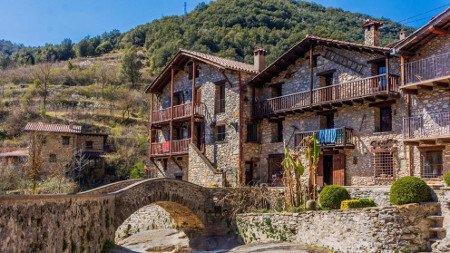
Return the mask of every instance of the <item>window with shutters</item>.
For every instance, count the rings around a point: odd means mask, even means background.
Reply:
[[[380,107],[378,110],[378,118],[374,120],[377,124],[375,128],[375,131],[378,132],[387,132],[392,131],[392,107],[390,106],[383,106],[385,107]]]
[[[379,149],[373,149],[373,166],[375,173],[375,178],[393,179],[394,177],[394,169],[395,165],[394,158],[394,151],[390,149],[377,148]]]
[[[225,111],[225,84],[219,84],[221,85],[216,85],[216,113],[224,113]]]

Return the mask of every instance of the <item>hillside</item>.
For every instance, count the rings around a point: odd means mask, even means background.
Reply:
[[[252,59],[252,51],[255,46],[264,46],[268,51],[268,60],[272,61],[296,42],[308,34],[356,42],[363,42],[363,35],[361,26],[365,19],[372,18],[367,15],[357,14],[334,8],[326,8],[318,4],[294,0],[217,0],[207,4],[200,4],[191,12],[185,16],[169,16],[137,27],[127,32],[121,34],[117,29],[94,37],[87,37],[77,44],[73,44],[70,39],[66,39],[59,45],[51,45],[34,48],[28,48],[16,45],[15,51],[5,55],[10,61],[10,66],[37,63],[50,60],[65,60],[75,57],[99,56],[131,45],[143,47],[147,50],[149,72],[156,74],[179,48],[198,50],[251,63]],[[399,30],[403,28],[411,33],[412,29],[386,19],[382,19],[385,25],[382,29],[383,44],[387,44],[397,39]],[[0,42],[0,52],[5,51]]]
[[[109,145],[113,148],[108,160],[112,180],[119,178],[127,178],[133,169],[142,169],[142,163],[146,158],[147,122],[147,100],[143,89],[180,48],[196,50],[251,63],[253,59],[252,52],[256,45],[265,47],[268,51],[268,62],[272,61],[295,43],[308,34],[358,42],[363,42],[362,22],[370,17],[366,15],[356,14],[333,8],[326,8],[316,4],[291,0],[219,0],[206,4],[201,4],[188,15],[166,17],[141,26],[121,34],[116,30],[91,38],[87,38],[75,45],[67,38],[61,45],[51,45],[35,48],[26,47],[6,41],[0,41],[0,62],[5,69],[0,71],[0,152],[2,147],[23,147],[28,145],[22,130],[28,121],[42,121],[54,123],[65,123],[74,122],[99,130],[111,133]],[[141,71],[142,77],[137,85],[131,86],[120,78],[120,64],[122,55],[130,45],[138,47],[138,61],[144,65]],[[399,29],[412,29],[384,19],[385,26],[382,30],[383,44],[389,43],[397,39]],[[48,105],[42,109],[42,84],[35,80],[42,80],[42,75],[48,71]]]

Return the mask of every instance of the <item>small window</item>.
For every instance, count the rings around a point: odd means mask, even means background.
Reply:
[[[49,161],[50,163],[54,163],[57,162],[57,158],[56,154],[50,154],[49,157]]]
[[[168,167],[168,160],[167,159],[163,159],[162,161],[163,165],[163,170],[166,171],[167,171]]]
[[[379,132],[385,132],[392,131],[392,110],[391,106],[386,106],[388,107],[380,107],[379,110],[379,125],[376,130]]]
[[[191,80],[192,80],[193,76],[192,70],[193,68],[193,63],[189,63],[188,65],[187,63],[188,71],[188,79]],[[195,78],[198,78],[199,76],[199,67],[200,66],[196,65],[195,74]]]
[[[373,165],[375,172],[375,178],[392,179],[393,179],[394,175],[394,152],[388,149],[377,149],[373,154]]]
[[[42,137],[41,142],[42,146],[43,145],[47,144],[47,138],[46,137]]]
[[[70,137],[66,136],[63,136],[62,139],[62,144],[65,145],[70,145]]]
[[[93,141],[86,141],[85,144],[85,148],[88,149],[92,149],[93,147]]]
[[[225,84],[221,84],[216,86],[216,113],[224,113],[225,111]]]
[[[226,129],[225,125],[218,125],[216,128],[216,141],[225,141],[226,133]]]
[[[283,141],[283,122],[281,121],[279,121],[272,124],[272,143],[281,142]]]
[[[247,142],[258,142],[258,125],[255,123],[249,123],[251,124],[247,124]]]
[[[282,85],[280,84],[276,84],[278,85],[273,85],[271,88],[271,96],[272,98],[277,97],[283,96],[282,95]]]
[[[314,55],[312,59],[312,67],[317,67],[318,57],[318,55]]]

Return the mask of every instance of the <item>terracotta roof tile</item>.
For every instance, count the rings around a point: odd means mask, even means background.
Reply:
[[[69,133],[73,133],[78,134],[82,132],[82,126],[77,125],[73,125],[53,124],[48,124],[40,122],[35,122],[31,123],[28,123],[25,128],[25,131],[31,131],[50,132]]]
[[[193,51],[183,49],[179,50],[183,53],[187,54],[190,56],[197,57],[217,64],[225,68],[239,71],[243,71],[253,73],[257,74],[255,73],[259,72],[255,69],[254,65],[244,63],[232,60],[220,57],[209,54]]]
[[[19,157],[28,156],[29,152],[28,153],[28,149],[18,149],[13,151],[0,153],[0,157]]]

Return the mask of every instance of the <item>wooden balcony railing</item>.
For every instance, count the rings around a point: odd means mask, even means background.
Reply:
[[[437,78],[450,76],[450,51],[445,53],[436,55],[426,58],[411,62],[409,62],[404,65],[405,69],[405,76],[404,85],[416,83],[420,83],[428,80],[432,80]]]
[[[190,117],[192,114],[192,104],[190,103],[187,103],[183,104],[177,105],[173,107],[173,119],[175,120],[183,118]],[[152,123],[159,123],[163,122],[168,121],[171,119],[171,110],[170,108],[166,108],[161,110],[153,112],[152,115]],[[204,111],[204,108],[202,103],[198,104],[196,104],[194,110],[194,114],[202,116]]]
[[[387,78],[386,74],[383,74],[366,78],[314,89],[311,91],[306,91],[287,95],[269,99],[254,104],[253,111],[254,116],[259,117],[278,113],[282,112],[295,110],[328,103],[338,102],[378,95],[384,93],[397,92],[399,79],[397,76],[390,76]]]
[[[450,136],[450,112],[443,112],[433,113],[429,114],[403,118],[403,135],[404,139],[413,139],[430,138],[437,137]]]
[[[315,133],[321,147],[330,146],[336,147],[339,146],[345,147],[346,146],[354,146],[353,139],[353,129],[349,128],[338,128],[334,129],[326,129],[311,131],[307,131],[296,133],[295,138],[295,144],[303,146],[302,140],[306,137],[311,136]],[[335,136],[327,136],[325,135],[332,133],[330,132],[335,131]]]
[[[188,139],[184,139],[178,140],[168,141],[161,143],[151,143],[150,148],[150,155],[153,156],[163,156],[172,154],[174,155],[187,154],[189,150],[189,144],[191,140],[189,137]]]

